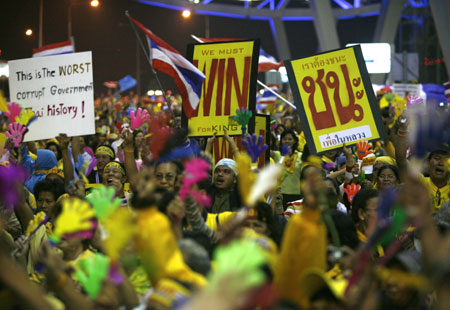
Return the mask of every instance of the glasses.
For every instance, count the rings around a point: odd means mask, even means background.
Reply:
[[[380,175],[379,178],[383,180],[385,179],[392,180],[396,179],[395,175]]]
[[[167,175],[160,174],[156,174],[155,176],[158,181],[162,181],[164,179],[168,182],[170,182],[174,180],[176,176],[175,176],[171,174],[165,174]]]

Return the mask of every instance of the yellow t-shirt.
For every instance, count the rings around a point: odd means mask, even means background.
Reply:
[[[429,194],[433,212],[437,212],[441,208],[444,203],[450,201],[449,195],[450,191],[450,185],[449,181],[444,187],[439,188],[433,183],[429,177],[426,177],[422,176],[421,179],[424,185],[427,187]]]

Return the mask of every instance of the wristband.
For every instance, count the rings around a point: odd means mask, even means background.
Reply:
[[[127,153],[134,153],[134,150],[132,149],[124,149],[124,152]]]
[[[398,136],[400,137],[404,137],[408,135],[408,131],[402,131],[398,130],[397,133]]]
[[[353,179],[353,173],[349,172],[346,170],[345,173],[345,178],[350,180]]]

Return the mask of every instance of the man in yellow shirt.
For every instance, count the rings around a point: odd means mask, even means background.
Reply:
[[[450,152],[446,150],[437,150],[432,152],[431,152],[428,158],[429,166],[429,177],[424,177],[423,180],[428,190],[432,207],[433,212],[438,211],[445,202],[450,201],[450,184],[449,180],[450,176],[449,164],[447,163],[450,159]]]

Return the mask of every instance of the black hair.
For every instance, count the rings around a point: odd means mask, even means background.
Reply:
[[[353,199],[352,204],[352,218],[355,224],[359,223],[359,219],[358,212],[359,209],[366,210],[368,201],[373,198],[378,197],[378,191],[374,189],[362,189],[357,193]]]
[[[50,141],[46,143],[45,149],[49,149],[51,145],[52,146],[55,146],[57,150],[57,157],[56,155],[58,162],[62,157],[62,151],[60,145],[59,145],[53,141]]]
[[[356,230],[355,224],[350,216],[340,211],[336,210],[330,210],[330,214],[333,222],[337,231],[341,246],[347,246],[352,249],[356,249],[358,247],[359,241]],[[328,240],[332,240],[331,237],[330,229],[327,228]]]
[[[33,189],[34,195],[37,201],[41,192],[49,192],[53,194],[55,202],[61,195],[63,195],[65,192],[64,184],[61,180],[57,179],[45,179],[35,184]]]
[[[178,245],[183,255],[183,259],[186,264],[194,271],[205,276],[210,272],[211,266],[209,254],[203,246],[192,239],[183,239],[178,241]]]
[[[113,154],[113,158],[111,158],[111,162],[112,161],[115,159],[116,155],[114,149],[109,145],[106,144],[102,144],[98,146],[97,147],[95,150],[99,149],[98,148],[103,146],[104,147],[105,147],[109,148],[112,152]],[[94,153],[95,155],[95,152]]]
[[[291,134],[295,142],[293,146],[292,147],[292,152],[296,151],[298,149],[299,141],[299,140],[296,134],[293,130],[289,129],[282,131],[280,138],[280,150],[281,152],[282,143],[283,142],[281,142],[286,135]]]
[[[138,159],[139,155],[138,151],[138,147],[135,143],[135,139],[138,134],[140,133],[144,134],[142,130],[140,129],[135,129],[133,132],[133,137],[134,151],[134,155],[135,159]]]
[[[311,168],[315,168],[319,170],[323,177],[325,177],[325,171],[322,169],[316,166],[312,165],[306,165],[301,169],[300,176],[300,181],[301,181],[305,180],[306,176],[306,171]]]
[[[271,206],[266,203],[262,202],[258,202],[256,206],[256,208],[258,215],[258,219],[266,224],[269,231],[269,237],[278,245],[276,246],[280,246],[282,237],[282,233],[280,225],[279,225],[274,216]]]
[[[158,201],[157,202],[157,206],[159,211],[165,214],[166,214],[167,208],[170,203],[175,199],[177,195],[175,192],[167,190],[163,191],[161,191],[162,195],[161,199]]]
[[[184,170],[184,166],[181,161],[177,160],[172,160],[174,161],[157,161],[154,166],[154,170],[156,171],[157,167],[162,164],[169,163],[171,163],[175,165],[176,167],[176,172],[178,176],[182,174]]]
[[[334,189],[335,187],[336,193],[339,197],[340,190],[339,189],[339,185],[336,179],[334,178],[329,177],[325,177],[324,180],[325,181],[330,181],[333,185]]]
[[[378,169],[377,173],[377,177],[378,179],[382,171],[386,169],[390,169],[394,174],[398,183],[400,183],[400,178],[399,171],[397,167],[389,164],[385,164]]]

